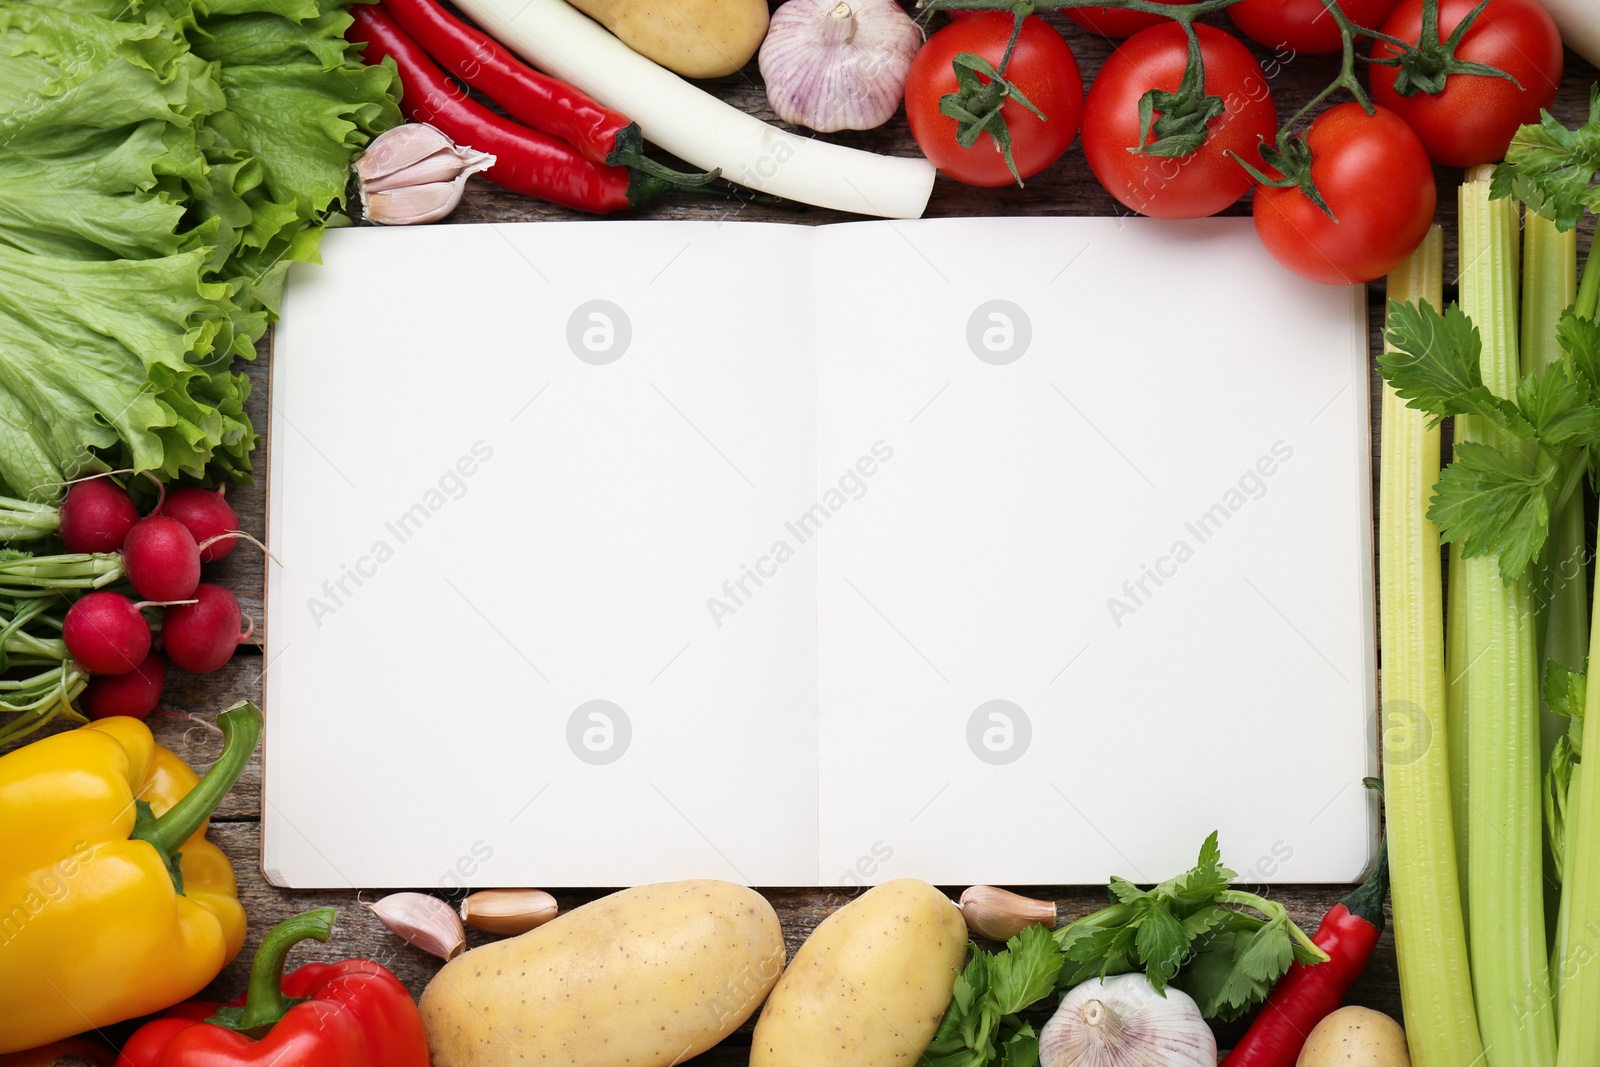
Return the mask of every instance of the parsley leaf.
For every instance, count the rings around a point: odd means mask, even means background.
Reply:
[[[1455,445],[1454,461],[1442,471],[1427,517],[1439,526],[1442,541],[1463,541],[1463,558],[1498,554],[1501,577],[1509,583],[1521,575],[1543,546],[1549,528],[1552,486],[1548,478],[1530,470],[1490,445],[1462,442]]]
[[[1573,131],[1564,127],[1546,111],[1541,111],[1540,123],[1520,127],[1508,147],[1505,162],[1495,168],[1490,195],[1496,199],[1513,195],[1530,209],[1554,222],[1559,231],[1568,231],[1577,226],[1585,210],[1600,212],[1600,189],[1590,186],[1600,165],[1600,85],[1591,89],[1590,116],[1586,124]]]

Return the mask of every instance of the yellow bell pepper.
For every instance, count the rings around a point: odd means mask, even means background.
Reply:
[[[263,716],[254,704],[241,703],[218,717],[226,741],[220,758],[201,779],[135,718],[111,718],[40,740],[0,757],[0,1055],[167,1008],[200,992],[240,950],[246,926],[232,868],[222,852],[204,838],[211,813],[240,776],[260,736]]]

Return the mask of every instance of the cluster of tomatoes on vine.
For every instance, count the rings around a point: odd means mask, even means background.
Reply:
[[[1562,39],[1550,15],[1534,0],[1210,0],[1194,3],[1122,0],[1106,7],[1076,0],[922,0],[924,9],[947,11],[953,21],[931,36],[913,63],[906,91],[907,120],[922,151],[946,174],[967,184],[999,187],[1037,174],[1065,153],[1081,127],[1088,166],[1105,189],[1132,211],[1164,219],[1215,215],[1254,189],[1253,216],[1262,242],[1281,263],[1305,277],[1332,284],[1364,283],[1388,273],[1419,245],[1435,215],[1437,193],[1432,166],[1466,167],[1500,160],[1517,127],[1535,121],[1554,98],[1563,73]],[[1338,53],[1343,57],[1335,80],[1281,128],[1269,78],[1251,50],[1230,33],[1195,19],[1224,10],[1240,33],[1273,51],[1273,75],[1305,56]],[[1059,32],[1033,12],[1058,9],[1073,22],[1122,43],[1103,65],[1086,97],[1074,53]],[[1341,90],[1354,99],[1319,110]]]

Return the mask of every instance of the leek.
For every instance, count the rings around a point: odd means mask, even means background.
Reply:
[[[1468,873],[1470,960],[1479,1023],[1490,1067],[1549,1067],[1556,1058],[1555,1025],[1550,990],[1542,882],[1539,692],[1533,604],[1527,577],[1505,581],[1493,556],[1462,554],[1460,586],[1467,612],[1466,662],[1450,669],[1467,671],[1464,713],[1469,723]],[[1499,397],[1515,397],[1518,376],[1517,315],[1518,206],[1511,200],[1490,200],[1490,181],[1470,178],[1460,188],[1460,290],[1462,307],[1482,337],[1481,369],[1484,383]],[[1532,463],[1523,446],[1495,429],[1469,424],[1465,438],[1458,421],[1457,438],[1495,446],[1515,465]],[[1593,1067],[1600,1059],[1581,1061]]]
[[[1384,661],[1382,675],[1386,809],[1394,927],[1404,1010],[1412,1063],[1419,1067],[1465,1067],[1483,1057],[1471,986],[1452,817],[1451,750],[1458,745],[1446,712],[1439,536],[1426,511],[1439,470],[1440,433],[1423,412],[1408,408],[1392,385],[1385,385],[1382,397],[1379,505],[1380,625]],[[1443,234],[1436,226],[1410,260],[1388,277],[1388,297],[1395,302],[1442,304]]]

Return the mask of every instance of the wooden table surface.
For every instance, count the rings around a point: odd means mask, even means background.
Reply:
[[[394,939],[358,901],[376,899],[377,893],[285,891],[267,885],[259,865],[260,768],[259,753],[213,820],[211,837],[231,858],[251,924],[245,951],[222,974],[209,992],[228,997],[244,989],[250,957],[264,932],[289,915],[317,906],[340,909],[339,929],[330,945],[308,942],[296,949],[296,961],[364,956],[384,962],[418,995],[438,966],[435,959]],[[239,699],[260,700],[263,662],[261,632],[219,673],[202,677],[170,672],[163,707],[150,721],[159,739],[201,770],[217,757],[221,738],[214,724],[217,713]],[[926,216],[999,215],[1115,215],[1127,212],[1097,185],[1076,143],[1061,160],[1020,189],[974,190],[940,176]],[[817,209],[761,207],[681,196],[629,213],[626,217],[660,219],[728,219],[822,223],[851,217]],[[1256,48],[1283,116],[1295,111],[1331,80],[1337,66],[1330,57],[1274,57],[1269,50]],[[574,213],[510,194],[475,179],[451,223],[476,223],[570,218]],[[781,917],[791,956],[814,926],[846,898],[836,889],[787,889],[766,892]],[[264,571],[259,551],[243,545],[224,561],[207,566],[209,579],[236,591],[245,611],[261,621]],[[1387,933],[1349,1000],[1401,1015],[1392,936]],[[1272,886],[1267,893],[1285,903],[1294,920],[1310,930],[1345,890],[1326,886]],[[1552,111],[1564,124],[1575,125],[1586,113],[1589,88],[1598,79],[1595,68],[1568,51],[1565,83]],[[706,84],[716,95],[773,122],[754,61],[743,72]],[[901,113],[879,130],[831,136],[841,143],[894,155],[917,154]],[[1011,887],[1060,902],[1063,917],[1078,916],[1105,903],[1103,887]],[[264,450],[256,455],[258,483],[229,493],[247,529],[261,536],[267,459]],[[1089,80],[1110,51],[1110,44],[1051,15],[1067,36]],[[713,1067],[747,1063],[750,1026],[693,1063]],[[1447,228],[1447,263],[1453,264],[1456,171],[1439,170],[1440,222]],[[256,427],[264,432],[267,423],[266,354],[248,369],[257,385],[249,404]],[[1384,296],[1381,282],[1369,288],[1375,340]],[[607,892],[557,893],[565,909]],[[107,1040],[117,1040],[131,1029],[125,1025],[106,1031]],[[1218,1028],[1225,1048],[1239,1027]],[[1585,243],[1593,234],[1593,217],[1586,221]],[[469,944],[482,943],[483,936],[469,930]],[[1446,269],[1447,286],[1454,283],[1454,267]],[[1247,213],[1248,201],[1227,213]],[[1374,477],[1377,469],[1377,438],[1374,430]]]

